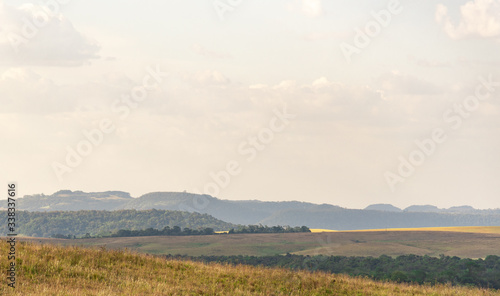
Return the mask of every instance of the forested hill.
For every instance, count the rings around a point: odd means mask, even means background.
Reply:
[[[411,206],[403,210],[387,204],[372,205],[363,210],[348,209],[328,204],[316,204],[296,201],[266,202],[255,200],[234,201],[230,200],[223,200],[207,195],[202,195],[183,192],[155,192],[146,194],[138,198],[131,197],[128,193],[119,191],[110,191],[97,193],[63,190],[50,195],[43,194],[27,196],[18,199],[18,209],[32,211],[66,211],[89,210],[120,210],[127,209],[146,210],[150,209],[183,211],[204,213],[226,222],[245,225],[256,225],[260,223],[268,226],[281,225],[300,226],[305,225],[312,228],[324,228],[342,230],[385,228],[418,227],[471,226],[500,226],[500,210],[477,210],[468,206],[454,207],[447,209],[439,209],[432,205],[416,206]]]
[[[29,195],[18,199],[18,206],[19,210],[36,211],[67,211],[90,210],[120,210],[127,209],[146,210],[150,209],[173,210],[206,213],[224,221],[239,224],[257,224],[261,220],[270,216],[277,211],[291,209],[305,209],[317,206],[316,204],[295,201],[277,202],[264,202],[256,200],[240,201],[221,200],[208,195],[203,195],[181,192],[155,192],[146,194],[138,198],[132,198],[128,193],[119,191],[95,192],[88,193],[80,191],[61,190],[51,195]],[[324,205],[330,207],[335,207],[330,205]]]
[[[133,200],[129,193],[120,191],[92,192],[73,191],[67,190],[61,190],[51,195],[38,194],[34,195],[25,195],[24,197],[17,200],[18,204],[18,209],[30,211],[67,211],[90,210],[115,210],[122,209],[125,204]]]
[[[51,237],[59,234],[80,237],[87,235],[92,236],[108,235],[121,229],[136,230],[141,230],[149,228],[162,229],[167,226],[171,227],[178,226],[182,228],[198,229],[203,228],[211,228],[216,231],[221,230],[226,230],[239,227],[237,225],[219,220],[207,214],[193,213],[177,211],[157,210],[144,210],[140,211],[132,210],[106,211],[94,211],[38,212],[17,211],[16,231],[20,235],[42,237]],[[6,229],[0,229],[0,236],[6,236]],[[6,212],[0,212],[1,217],[5,217],[1,221],[7,218]],[[5,220],[3,225],[7,225]]]

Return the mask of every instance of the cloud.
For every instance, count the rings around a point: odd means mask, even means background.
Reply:
[[[450,62],[438,61],[431,60],[422,58],[418,58],[414,56],[410,55],[409,54],[408,59],[413,62],[417,65],[421,67],[432,68],[444,68],[451,67],[452,64]]]
[[[446,61],[440,61],[421,58],[410,55],[407,58],[416,65],[421,67],[430,68],[448,68],[457,66],[470,68],[485,67],[496,67],[500,66],[500,61],[495,59],[495,57],[488,57],[488,59],[472,59],[462,56],[460,56],[452,60]]]
[[[211,70],[206,70],[204,71],[199,71],[195,73],[189,74],[184,75],[184,80],[191,84],[198,86],[224,86],[230,83],[230,80],[219,71]]]
[[[434,84],[411,75],[402,74],[398,72],[389,72],[381,75],[376,79],[376,83],[380,86],[382,90],[395,94],[420,95],[429,95],[442,93],[442,89]]]
[[[167,84],[147,95],[148,99],[131,109],[132,116],[126,120],[139,124],[143,117],[154,116],[168,122],[168,126],[179,135],[196,135],[210,138],[209,134],[226,135],[240,135],[250,128],[260,125],[274,108],[286,105],[290,110],[298,115],[297,122],[301,122],[311,129],[303,132],[327,133],[331,125],[353,128],[377,129],[388,131],[394,126],[407,127],[410,119],[414,122],[426,121],[430,115],[428,111],[443,103],[443,93],[442,89],[424,80],[408,75],[395,72],[382,75],[375,81],[374,86],[352,85],[330,80],[326,77],[320,77],[308,83],[303,83],[293,80],[286,80],[272,84],[244,84],[237,81],[233,82],[218,70],[208,70],[189,74],[172,74]],[[58,85],[51,80],[29,70],[20,68],[12,68],[0,75],[0,86],[2,113],[51,115],[56,117],[71,116],[83,122],[106,117],[119,119],[111,109],[113,102],[119,99],[138,83],[123,75],[108,74],[91,82],[69,85]],[[116,126],[128,125],[120,121]]]
[[[192,47],[193,51],[198,54],[205,57],[213,59],[220,59],[231,58],[233,57],[229,54],[225,53],[221,53],[206,49],[206,48],[199,44],[194,44]]]
[[[480,67],[492,67],[496,68],[500,66],[500,61],[498,60],[494,60],[490,59],[486,60],[472,59],[464,57],[458,57],[456,60],[456,64],[460,66],[471,68]]]
[[[98,58],[97,54],[100,49],[96,42],[92,41],[75,29],[71,22],[59,13],[52,13],[48,7],[31,4],[24,4],[18,7],[13,7],[0,2],[0,38],[0,54],[2,57],[0,63],[9,66],[38,65],[61,66],[77,66],[88,62],[92,59]]]
[[[307,16],[310,17],[316,17],[323,16],[325,13],[322,4],[322,0],[302,0],[302,13]]]
[[[330,30],[328,31],[314,31],[306,32],[301,34],[301,38],[307,41],[316,41],[332,39],[344,39],[349,37],[350,33],[346,31],[338,31]]]
[[[311,82],[303,84],[293,80],[285,80],[270,86],[264,85],[252,86],[249,94],[242,93],[240,96],[249,97],[254,108],[258,110],[265,110],[278,105],[286,105],[292,110],[300,115],[297,120],[313,123],[321,122],[326,123],[343,122],[349,125],[356,125],[360,123],[372,120],[377,116],[376,111],[378,105],[383,104],[381,96],[376,91],[364,86],[353,86],[330,80],[325,77],[320,77]],[[318,126],[315,128],[323,129]]]
[[[19,68],[11,68],[3,73],[0,77],[0,103],[2,106],[1,113],[40,113],[63,112],[71,111],[75,108],[75,103],[72,96],[65,97],[61,95],[59,87],[52,81],[42,77],[36,73],[30,70]]]
[[[326,124],[341,124],[345,126],[364,126],[375,127],[388,126],[392,123],[398,126],[408,125],[407,117],[410,113],[412,120],[426,120],[429,108],[434,108],[442,101],[443,91],[440,87],[416,77],[395,72],[383,74],[375,80],[373,86],[352,85],[330,80],[326,77],[320,77],[308,83],[303,83],[293,80],[286,80],[272,84],[245,84],[237,81],[233,81],[218,70],[208,70],[187,74],[172,74],[168,83],[148,95],[148,99],[132,109],[133,118],[150,114],[167,117],[171,127],[187,135],[194,131],[184,125],[191,120],[196,128],[205,132],[220,130],[224,133],[235,133],[247,126],[260,124],[257,120],[278,106],[287,105],[290,109],[300,115],[298,121],[308,122],[311,126],[322,122]],[[96,79],[96,81],[70,85],[58,84],[30,70],[21,68],[12,68],[0,75],[0,101],[2,113],[39,114],[62,116],[67,113],[84,121],[89,118],[118,117],[110,109],[114,103],[141,81],[134,81],[124,75],[110,73]]]
[[[420,120],[426,121],[430,115],[425,108],[435,108],[447,98],[443,87],[435,85],[423,79],[410,75],[398,73],[386,73],[375,79],[373,85],[352,85],[330,80],[326,77],[320,77],[307,83],[301,83],[295,80],[285,80],[272,84],[257,84],[245,85],[236,81],[231,83],[229,78],[217,71],[204,71],[185,76],[188,86],[180,90],[168,90],[169,102],[155,109],[156,113],[202,118],[207,116],[226,117],[227,127],[234,131],[268,111],[277,106],[285,105],[299,114],[298,121],[307,122],[313,125],[322,122],[326,124],[341,124],[347,126],[364,126],[374,127],[407,126],[410,117],[414,122]]]
[[[76,116],[102,116],[103,112],[107,116],[113,115],[110,111],[112,105],[115,100],[120,99],[124,95],[130,94],[130,90],[141,83],[132,80],[125,75],[119,74],[108,73],[100,77],[96,77],[96,81],[89,81],[81,83],[71,84],[55,83],[50,77],[45,77],[30,69],[18,67],[8,68],[4,73],[0,72],[0,102],[0,113],[25,114],[41,114],[45,115],[58,114],[72,114]],[[154,92],[150,94],[153,96]]]
[[[288,9],[291,11],[297,11],[306,16],[311,18],[315,18],[320,17],[325,15],[325,11],[323,7],[322,0],[296,0],[296,1],[288,5]]]
[[[496,0],[476,0],[468,2],[464,5],[460,7],[460,20],[457,26],[453,24],[448,13],[448,8],[442,4],[437,5],[435,16],[436,22],[441,25],[446,34],[453,39],[460,39],[469,37],[492,38],[496,38],[500,36],[500,1]]]

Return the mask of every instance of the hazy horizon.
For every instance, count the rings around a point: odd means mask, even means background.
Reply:
[[[351,209],[364,209],[369,206],[376,205],[391,205],[403,210],[411,206],[436,206],[432,204],[410,204],[399,206],[394,204],[382,203],[376,203],[368,204],[363,207],[353,208],[333,203],[320,203],[310,202],[317,204],[328,204],[344,208]],[[186,191],[164,191],[146,192],[142,194],[136,195],[130,194],[130,192],[119,190],[105,190],[104,192],[110,192],[117,191],[122,192],[129,193],[131,198],[139,198],[149,193],[164,192],[195,194],[206,194],[204,193],[197,193]],[[78,192],[91,193],[93,192],[87,192],[80,190],[62,189],[52,193],[40,193],[28,194],[33,195],[42,194],[46,196],[49,196],[61,191],[69,190],[73,192]],[[259,201],[263,201],[258,199],[231,199],[214,197],[221,200],[238,201],[252,201],[256,200]],[[264,202],[278,202],[282,201],[301,202],[307,202],[309,201],[297,200],[267,200]],[[471,206],[467,204],[459,204],[441,208],[442,207],[437,207],[440,209],[448,209],[454,207]],[[497,208],[474,208],[480,210],[499,209]],[[19,196],[19,198],[23,198],[25,196]]]
[[[316,0],[241,1],[201,1],[196,5],[179,0],[136,3],[112,1],[37,1],[0,0],[0,119],[2,144],[0,148],[1,183],[18,182],[18,195],[51,194],[62,189],[96,192],[119,188],[135,197],[155,191],[206,193],[221,199],[276,201],[293,200],[337,205],[348,208],[363,208],[371,204],[386,203],[402,208],[412,205],[434,205],[440,208],[468,205],[478,209],[500,208],[500,141],[498,137],[500,129],[500,0],[430,1],[426,2],[362,0],[353,2]]]

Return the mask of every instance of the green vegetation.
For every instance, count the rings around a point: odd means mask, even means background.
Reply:
[[[129,193],[120,191],[92,192],[89,193],[80,191],[61,190],[51,195],[38,194],[32,195],[26,195],[23,197],[18,199],[18,210],[37,211],[67,211],[90,210],[114,210],[125,209],[121,206],[133,200]]]
[[[221,264],[174,260],[144,255],[134,254],[128,251],[54,246],[25,243],[18,243],[17,248],[16,269],[16,288],[12,289],[5,284],[0,285],[0,295],[20,295],[24,296],[39,295],[202,295],[362,295],[437,295],[469,296],[480,295],[486,296],[500,295],[499,291],[465,287],[452,287],[448,285],[423,286],[390,282],[379,282],[363,278],[356,278],[319,272],[295,271],[285,269],[257,267],[240,265],[236,266]],[[0,254],[7,254],[9,245],[4,240],[0,240]],[[7,270],[8,260],[0,260],[0,270]]]
[[[311,232],[311,231],[308,227],[304,226],[300,227],[280,226],[271,226],[273,227],[258,225],[251,225],[247,226],[244,226],[237,229],[230,229],[228,233],[230,234],[243,233],[292,233],[307,232]]]
[[[113,233],[108,237],[126,237],[149,236],[180,236],[203,235],[212,235],[216,234],[213,228],[199,228],[198,230],[185,227],[183,228],[176,226],[172,227],[166,226],[161,230],[150,228],[143,230],[129,230],[121,229]],[[305,226],[300,227],[280,226],[273,226],[271,227],[259,225],[250,225],[248,226],[242,226],[235,230],[233,228],[227,232],[227,234],[248,233],[286,233],[307,232],[311,232],[309,228]],[[55,235],[54,238],[70,238],[72,237],[61,235]],[[218,234],[223,236],[223,233]]]
[[[471,285],[486,288],[500,289],[500,256],[487,256],[484,260],[462,259],[457,257],[441,256],[437,258],[427,256],[405,255],[394,258],[384,255],[378,258],[368,257],[320,256],[305,256],[288,254],[284,256],[279,255],[271,256],[203,256],[199,257],[177,256],[165,256],[170,258],[208,262],[253,265],[251,266],[280,267],[337,273],[343,273],[353,276],[363,276],[378,280],[390,280],[398,282],[409,282],[421,284],[428,284],[445,283],[455,285]]]
[[[19,234],[27,236],[42,237],[58,237],[63,238],[102,236],[108,235],[121,229],[137,230],[151,228],[162,229],[167,226],[172,227],[176,226],[193,229],[204,228],[211,228],[215,230],[225,230],[239,226],[225,222],[206,214],[182,212],[178,211],[158,210],[145,210],[141,211],[133,210],[122,210],[120,211],[96,211],[36,212],[18,211],[17,229]],[[5,211],[0,212],[0,217],[7,218]],[[6,229],[1,229],[0,235],[5,235]],[[3,225],[6,225],[5,220]]]
[[[122,229],[118,231],[111,234],[110,237],[124,237],[147,236],[173,236],[194,235],[211,235],[215,234],[214,229],[210,228],[199,229],[199,230],[187,228],[182,229],[181,227],[177,226],[172,227],[166,226],[161,230],[150,228],[143,230],[126,230]]]

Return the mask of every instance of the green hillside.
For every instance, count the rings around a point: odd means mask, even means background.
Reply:
[[[212,228],[215,230],[226,230],[232,228],[237,228],[237,225],[219,220],[207,214],[191,213],[178,211],[158,210],[144,210],[94,211],[36,212],[21,211],[17,212],[17,230],[20,235],[40,237],[51,237],[58,234],[81,237],[87,234],[91,236],[108,235],[121,229],[134,230],[140,230],[149,228],[162,229],[167,226],[173,227],[178,226],[183,228],[187,227],[192,229],[205,228]],[[7,218],[5,211],[0,213],[0,217]],[[6,229],[1,229],[0,235],[5,235]]]

